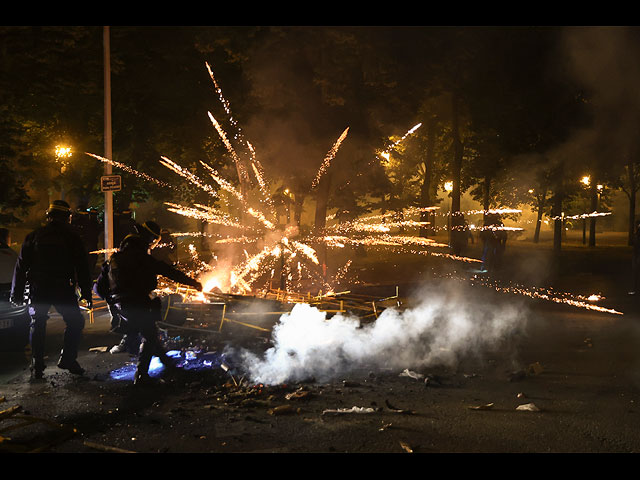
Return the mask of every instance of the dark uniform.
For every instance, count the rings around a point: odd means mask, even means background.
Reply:
[[[160,240],[160,228],[153,222],[147,222],[138,228],[138,233],[127,236],[118,249],[104,265],[96,286],[96,291],[109,303],[120,322],[119,330],[128,336],[140,334],[142,339],[134,383],[143,383],[149,380],[148,370],[151,359],[155,355],[168,367],[172,367],[173,363],[167,356],[159,340],[156,323],[161,317],[161,309],[160,298],[151,298],[151,294],[157,287],[157,276],[161,275],[177,282],[202,290],[201,284],[173,267],[152,257],[149,253],[152,244]]]
[[[94,208],[86,211],[78,211],[72,218],[71,224],[76,228],[83,241],[88,254],[88,261],[91,274],[93,275],[97,263],[98,255],[89,253],[98,250],[99,238],[103,227],[99,221],[97,212]]]
[[[91,282],[86,251],[81,238],[71,227],[69,222],[71,213],[68,203],[57,199],[50,206],[47,212],[48,223],[27,235],[23,243],[14,271],[11,294],[13,304],[20,305],[24,303],[25,285],[29,285],[28,304],[31,318],[30,339],[32,354],[31,372],[35,378],[42,378],[45,367],[44,357],[45,351],[46,326],[50,307],[54,306],[66,324],[63,347],[58,364],[59,368],[66,369],[75,374],[82,375],[84,371],[77,362],[78,349],[85,321],[78,304],[76,285],[80,288],[81,296],[91,309]]]

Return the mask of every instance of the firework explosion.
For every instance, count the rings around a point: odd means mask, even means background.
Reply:
[[[234,139],[244,152],[237,152],[220,124],[209,111],[208,117],[234,162],[240,184],[239,190],[206,162],[200,162],[209,176],[211,183],[166,157],[161,157],[159,163],[209,195],[214,200],[220,200],[219,190],[226,192],[232,200],[240,205],[241,219],[218,208],[201,204],[183,205],[172,202],[164,202],[168,211],[209,224],[237,231],[236,236],[195,232],[173,233],[175,237],[209,236],[217,245],[234,244],[243,246],[243,259],[229,263],[220,263],[215,255],[210,262],[203,261],[194,245],[189,244],[191,274],[203,283],[205,293],[217,289],[230,293],[245,294],[276,286],[280,289],[290,291],[318,290],[328,292],[346,280],[352,261],[348,260],[331,278],[327,276],[326,267],[318,258],[317,248],[321,246],[340,249],[347,246],[390,247],[406,253],[434,256],[470,264],[481,263],[478,259],[447,253],[448,244],[438,243],[431,239],[394,233],[406,229],[426,226],[428,222],[396,219],[396,211],[330,224],[321,235],[301,237],[296,225],[279,225],[277,211],[270,193],[270,183],[252,145],[244,139],[242,132],[232,115],[229,103],[224,97],[208,63],[207,69],[230,123],[235,129]],[[484,281],[485,285],[500,291],[615,314],[620,312],[593,305],[599,298],[574,297],[541,289],[529,289],[519,286],[504,286],[492,285]],[[342,143],[346,140],[350,128],[346,128],[328,151],[308,189],[314,191],[328,170]],[[125,164],[92,154],[87,154],[138,177],[166,188],[177,189],[175,185],[158,180]],[[495,209],[487,211],[475,210],[460,213],[464,215],[484,214],[482,215],[521,213],[516,209]],[[452,229],[522,231],[522,228],[493,225],[482,227],[471,226]],[[407,218],[428,211],[437,214],[438,206],[406,208],[404,212]],[[418,124],[385,151],[383,156],[422,125]],[[176,291],[183,287],[164,283],[160,288],[166,291]],[[574,217],[581,218],[605,215],[595,213]],[[336,220],[329,216],[328,221]]]

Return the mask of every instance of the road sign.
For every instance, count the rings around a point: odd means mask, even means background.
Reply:
[[[122,186],[121,181],[121,175],[106,175],[101,177],[101,192],[114,191],[120,191]]]

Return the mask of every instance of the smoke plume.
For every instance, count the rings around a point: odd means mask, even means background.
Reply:
[[[454,366],[463,357],[470,354],[478,354],[509,341],[524,323],[525,316],[520,308],[510,304],[499,306],[488,303],[466,303],[461,297],[462,293],[450,294],[431,292],[423,295],[419,304],[405,310],[385,309],[375,322],[364,324],[354,316],[338,314],[327,320],[326,314],[307,304],[297,304],[290,313],[282,316],[274,328],[272,335],[273,346],[261,356],[247,351],[242,352],[243,368],[255,383],[274,384],[307,380],[326,381],[359,369],[392,369],[421,368],[433,366]]]

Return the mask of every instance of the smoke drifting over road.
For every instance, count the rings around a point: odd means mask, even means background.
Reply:
[[[290,313],[282,316],[273,330],[273,346],[261,356],[247,351],[242,351],[243,368],[251,380],[257,383],[274,384],[308,380],[327,381],[358,369],[388,369],[423,368],[433,366],[454,366],[463,357],[470,354],[479,355],[508,341],[524,326],[527,317],[520,308],[510,304],[503,305],[468,303],[463,300],[462,293],[451,294],[429,292],[423,294],[418,304],[405,310],[387,309],[373,323],[363,324],[356,317],[338,314],[327,320],[325,313],[305,304],[297,304]]]

